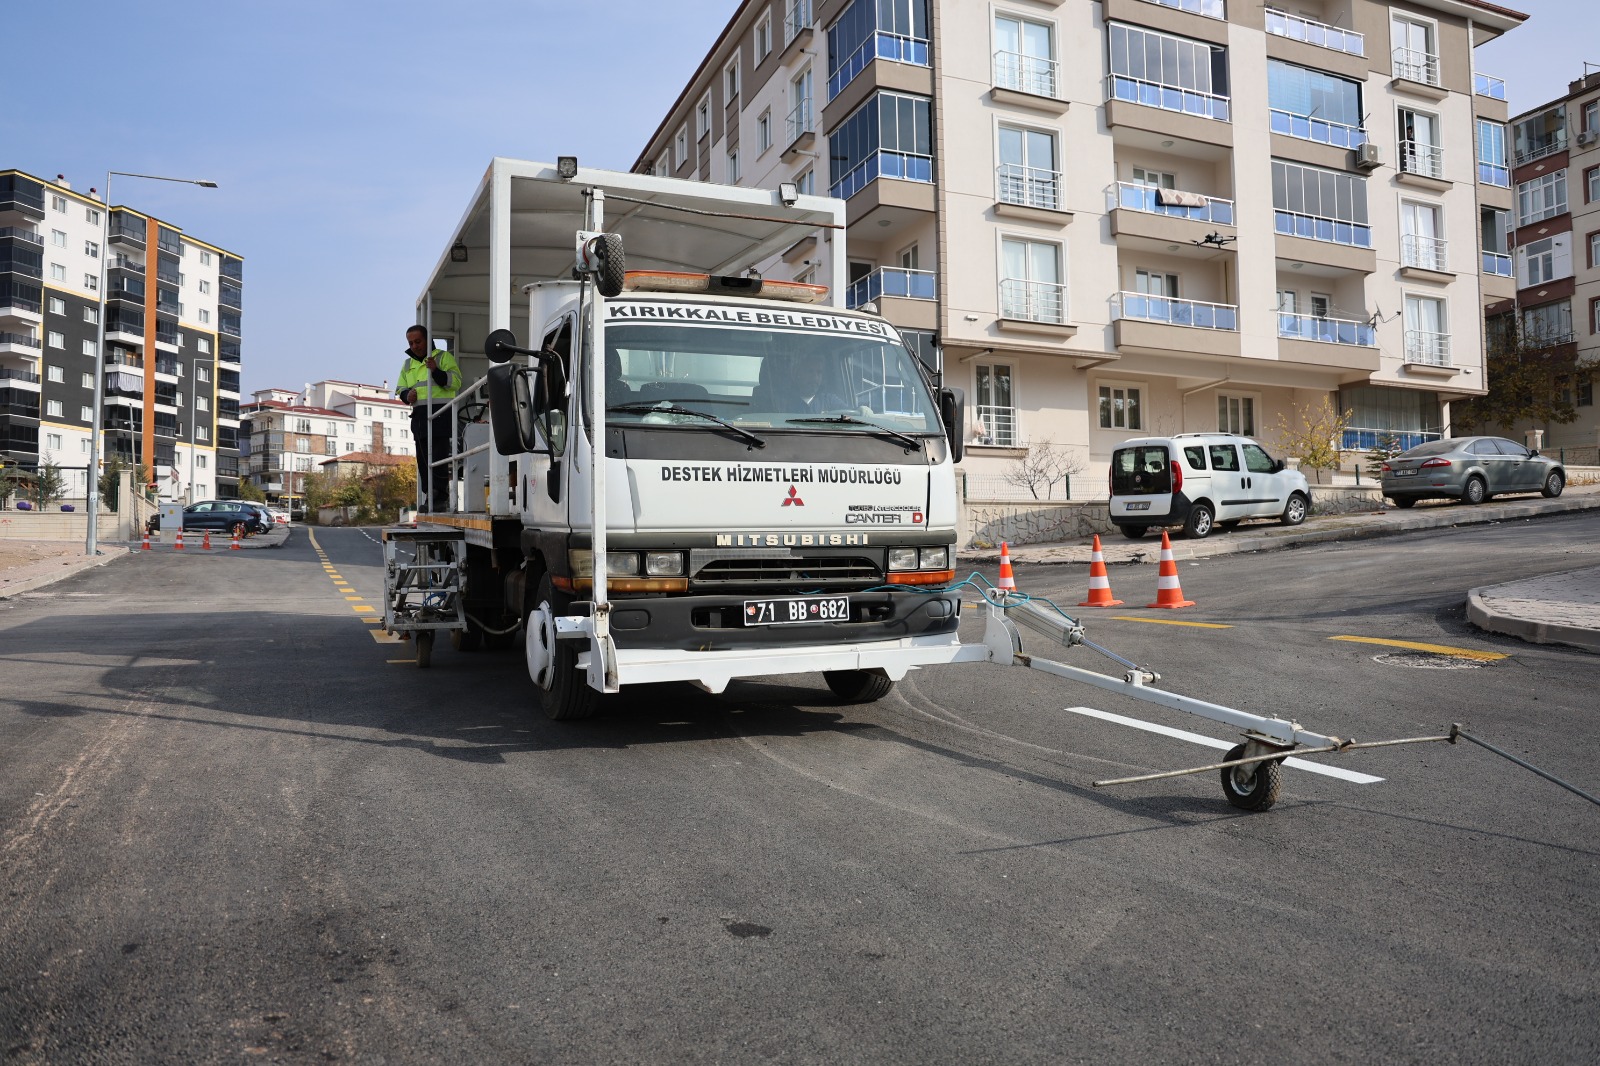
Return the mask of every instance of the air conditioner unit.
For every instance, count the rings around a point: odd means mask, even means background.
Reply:
[[[1373,170],[1379,167],[1381,163],[1379,148],[1375,143],[1369,141],[1358,146],[1354,151],[1355,163],[1356,167],[1362,170]]]
[[[1594,144],[1599,137],[1600,139],[1600,134],[1593,130],[1583,130],[1578,133],[1577,138],[1578,145],[1583,146]]]

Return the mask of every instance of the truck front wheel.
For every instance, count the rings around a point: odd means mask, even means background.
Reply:
[[[591,717],[598,708],[600,694],[588,686],[584,675],[577,670],[577,642],[556,640],[555,617],[566,612],[570,599],[554,591],[549,575],[541,575],[526,625],[526,655],[529,674],[535,686],[541,710],[552,720],[576,720]]]
[[[823,677],[828,686],[841,702],[851,704],[871,703],[883,698],[893,689],[894,683],[882,669],[859,670],[825,671]]]

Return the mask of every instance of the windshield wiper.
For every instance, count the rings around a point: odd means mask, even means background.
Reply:
[[[767,443],[763,438],[717,415],[685,407],[665,401],[654,403],[641,401],[621,404],[608,407],[607,412],[639,412],[643,413],[656,412],[700,417],[711,421],[729,430],[759,448],[764,448]]]
[[[861,425],[870,427],[902,443],[908,451],[919,450],[922,446],[919,440],[892,428],[873,422],[845,414],[831,416],[822,416],[791,418],[785,421],[792,423],[816,423]]]

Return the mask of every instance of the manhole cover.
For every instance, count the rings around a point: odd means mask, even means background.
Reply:
[[[1486,664],[1481,660],[1426,651],[1401,651],[1374,656],[1375,661],[1381,664],[1420,669],[1447,670],[1461,670],[1478,668]]]

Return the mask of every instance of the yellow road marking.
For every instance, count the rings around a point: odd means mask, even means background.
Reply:
[[[398,644],[403,643],[397,635],[390,634],[381,630],[369,630],[369,633],[376,643],[383,644]]]
[[[387,663],[396,664],[415,665],[416,660],[412,658],[405,659],[392,659],[386,660]]]
[[[1435,653],[1483,661],[1495,661],[1510,657],[1506,654],[1418,642],[1349,635],[1341,635],[1328,638],[1338,641],[1366,643]]]
[[[365,617],[359,620],[371,624],[381,624],[383,619],[376,617]]]
[[[354,612],[375,612],[375,608],[369,605],[360,604],[358,605],[351,605]]]
[[[357,595],[347,595],[343,598],[348,602],[360,602],[364,601],[364,597]]]
[[[337,586],[343,586],[348,585],[348,581],[341,579],[334,579],[333,583]]]
[[[1197,622],[1163,618],[1136,616],[1109,616],[1114,619],[1155,624],[1159,624],[1218,629],[1233,628],[1233,626],[1228,624]]]

